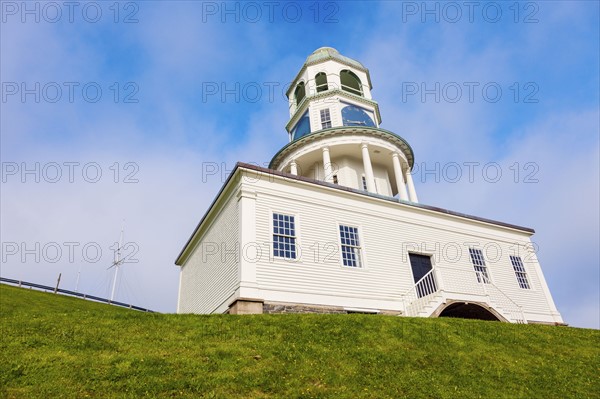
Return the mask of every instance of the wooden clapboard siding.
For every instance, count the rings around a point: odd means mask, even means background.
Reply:
[[[219,309],[223,311],[227,309],[227,302],[239,285],[239,275],[238,271],[239,259],[239,251],[234,249],[239,246],[239,227],[238,206],[236,198],[230,198],[222,205],[222,209],[212,209],[216,214],[211,220],[204,220],[206,230],[185,262],[181,270],[181,279],[179,295],[179,306],[178,313],[213,313]]]
[[[326,296],[333,297],[338,305],[340,297],[366,299],[365,305],[400,300],[401,295],[413,285],[408,252],[432,254],[435,266],[473,270],[468,249],[472,246],[483,250],[491,281],[529,314],[551,314],[553,306],[546,297],[538,271],[537,259],[526,250],[531,247],[530,232],[437,213],[422,208],[385,201],[356,193],[350,193],[292,180],[276,179],[271,176],[252,184],[257,193],[256,217],[257,221],[257,239],[265,249],[269,247],[272,232],[270,223],[273,211],[296,215],[300,259],[292,262],[265,255],[257,265],[257,283],[268,301],[271,290],[280,301],[283,293],[316,303]],[[342,267],[339,251],[338,223],[359,226],[364,263],[363,270]],[[528,290],[519,287],[509,256],[516,254],[522,256],[532,289]],[[335,252],[330,258],[324,258],[333,248]],[[320,257],[316,258],[317,245]]]

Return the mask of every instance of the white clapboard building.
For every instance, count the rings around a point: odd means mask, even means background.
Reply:
[[[532,246],[533,229],[449,211],[419,203],[411,175],[414,159],[413,150],[404,138],[379,127],[381,120],[378,104],[372,98],[369,71],[361,63],[342,55],[334,48],[322,47],[310,55],[294,79],[288,92],[290,117],[287,127],[289,142],[272,159],[268,169],[238,162],[176,260],[180,273],[178,313],[229,313],[233,314],[311,312],[336,313],[376,313],[418,317],[460,317],[523,323],[563,324],[545,280]]]

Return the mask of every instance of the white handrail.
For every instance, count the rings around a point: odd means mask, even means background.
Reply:
[[[484,294],[490,298],[490,300],[494,302],[506,312],[510,314],[510,317],[518,323],[525,323],[525,320],[522,307],[519,305],[507,295],[496,285],[491,280],[488,275],[485,274],[480,271],[448,267],[440,267],[439,269],[443,271],[448,270],[456,272],[461,272],[474,273],[477,279],[477,283],[481,286]],[[470,292],[461,292],[465,294]]]
[[[420,279],[402,296],[404,307],[404,313],[408,316],[417,316],[430,301],[428,297],[438,291],[438,287],[435,278],[435,269],[433,268]]]
[[[485,297],[484,301],[491,307],[495,308],[506,316],[509,321],[520,323],[526,323],[522,308],[499,288],[491,282],[490,278],[481,272],[471,269],[451,267],[434,267],[402,295],[405,316],[418,316],[424,309],[428,305],[439,299],[439,296],[433,298],[432,294],[443,291],[447,294],[466,295]],[[472,276],[465,278],[465,274]],[[439,278],[435,279],[438,272]]]
[[[413,289],[417,286],[425,279],[434,272],[435,269],[433,268],[420,279],[408,290],[403,295],[403,296],[408,294],[410,292],[415,290]]]

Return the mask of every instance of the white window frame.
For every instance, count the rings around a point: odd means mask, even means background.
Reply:
[[[339,245],[340,261],[341,266],[345,269],[360,270],[366,270],[366,260],[364,246],[364,242],[361,227],[350,223],[339,222],[336,224],[337,230],[338,241]],[[342,226],[350,228],[355,229],[358,242],[358,246],[346,245],[342,243],[342,238],[340,229]],[[353,248],[358,249],[358,266],[345,265],[344,260],[343,246],[345,246]]]
[[[297,262],[299,259],[299,228],[298,217],[296,214],[284,211],[272,210],[270,213],[270,237],[271,251],[270,255],[275,259],[283,259],[287,261],[293,262]],[[293,238],[294,251],[295,257],[288,257],[279,255],[275,255],[275,236],[286,237]],[[275,223],[274,219],[275,215],[280,215],[285,216],[292,217],[294,221],[294,231],[295,235],[275,234]],[[285,248],[283,251],[285,252]]]
[[[329,108],[324,108],[319,110],[320,115],[321,129],[325,129],[333,127],[332,126],[332,122],[331,113]],[[328,119],[324,119],[324,114],[326,113],[328,117]]]
[[[329,74],[324,70],[317,72],[314,76],[314,78],[315,94],[323,92],[329,90],[331,84],[329,80]],[[325,75],[326,79],[326,83],[324,84],[318,85],[317,82],[317,78],[316,80],[317,75],[321,74],[322,73]],[[326,86],[326,89],[321,91],[317,90],[323,85]]]
[[[476,273],[477,282],[480,283],[490,284],[492,282],[489,270],[482,250],[478,248],[469,247],[469,256],[473,269]],[[478,257],[482,264],[476,264],[475,260],[472,255],[472,251],[477,252],[479,256]],[[483,270],[478,270],[478,268],[481,269]]]
[[[363,90],[364,85],[362,81],[362,78],[355,72],[350,69],[346,68],[342,70],[340,70],[340,71],[337,76],[338,76],[340,83],[340,89],[343,91],[356,95],[356,96],[365,97],[364,88]],[[341,82],[341,78],[342,74],[343,71],[347,71],[352,73],[358,80],[359,88],[359,90],[356,89],[350,86],[343,85]],[[356,91],[360,91],[357,94]]]
[[[367,182],[366,177],[363,173],[361,176],[362,191],[368,191],[368,186]],[[378,187],[377,184],[377,178],[375,178],[374,177],[373,182],[375,186],[375,193],[379,193]]]
[[[528,274],[523,261],[521,257],[514,255],[510,255],[509,258],[518,284],[521,289],[532,290],[532,285],[528,276]],[[516,270],[519,266],[522,270]],[[518,259],[518,263],[516,262]]]

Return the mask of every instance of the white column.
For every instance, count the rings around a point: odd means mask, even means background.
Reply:
[[[239,297],[246,298],[258,298],[259,294],[256,273],[256,264],[261,252],[257,249],[258,245],[256,238],[256,193],[249,188],[242,186],[238,193],[238,211],[240,216],[239,248],[236,248],[240,251],[239,256]]]
[[[290,164],[290,173],[294,175],[296,175],[298,174],[297,169],[297,164],[295,160],[293,160]]]
[[[407,168],[405,176],[406,178],[408,188],[408,192],[409,200],[412,202],[418,203],[418,198],[415,189],[413,181],[412,176],[409,169]]]
[[[401,200],[408,200],[407,190],[403,175],[402,169],[399,157],[399,154],[393,152],[392,156],[394,171],[395,176],[399,194]]]
[[[362,154],[363,162],[365,173],[365,177],[367,185],[367,190],[372,193],[376,193],[376,189],[375,180],[367,144],[362,144],[361,146],[362,150]],[[359,186],[361,185],[359,181]]]
[[[334,89],[341,89],[341,79],[339,75],[340,74],[328,74],[327,77],[329,90]]]
[[[323,159],[324,171],[324,180],[330,183],[333,183],[333,177],[332,166],[330,157],[329,148],[325,146],[322,150]]]

